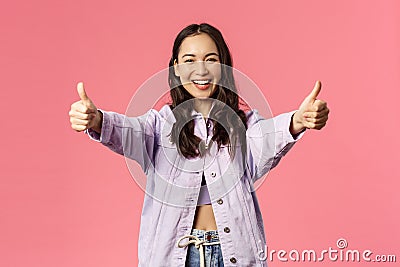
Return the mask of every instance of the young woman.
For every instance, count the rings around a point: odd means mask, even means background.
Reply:
[[[326,102],[316,99],[321,87],[319,80],[310,94],[303,101],[298,109],[269,119],[262,118],[256,110],[243,111],[239,107],[239,100],[233,74],[231,54],[219,30],[207,23],[189,25],[178,34],[175,40],[169,65],[169,81],[172,103],[163,106],[159,111],[152,109],[142,116],[130,117],[113,112],[98,109],[86,94],[82,83],[78,83],[79,100],[71,105],[70,115],[71,127],[77,131],[83,131],[93,140],[100,142],[114,151],[139,163],[147,177],[145,198],[142,211],[139,241],[139,266],[266,266],[265,257],[266,242],[263,222],[253,183],[278,164],[280,160],[304,134],[306,129],[320,129],[325,126],[329,111]]]

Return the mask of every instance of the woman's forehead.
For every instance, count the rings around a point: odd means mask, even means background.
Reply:
[[[204,33],[202,33],[195,35],[186,37],[182,42],[180,47],[179,54],[180,56],[184,56],[186,54],[192,54],[196,56],[199,55],[205,55],[211,52],[218,53],[218,50],[216,45],[214,41],[209,35]]]

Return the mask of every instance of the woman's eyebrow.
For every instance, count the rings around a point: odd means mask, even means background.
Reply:
[[[204,56],[207,57],[211,55],[215,55],[215,56],[219,57],[219,55],[217,53],[213,52],[209,53]]]
[[[207,57],[211,55],[220,56],[218,54],[214,52],[209,52],[211,53],[208,53],[204,56]],[[184,58],[186,56],[195,57],[195,55],[193,54],[185,54],[181,57]]]
[[[186,56],[196,57],[195,56],[194,54],[185,54],[181,57],[184,58]]]

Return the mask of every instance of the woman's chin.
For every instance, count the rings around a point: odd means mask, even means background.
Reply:
[[[195,96],[193,97],[199,100],[207,100],[211,98],[208,96]]]

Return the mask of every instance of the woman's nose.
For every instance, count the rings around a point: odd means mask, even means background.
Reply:
[[[204,75],[208,73],[208,68],[207,70],[206,62],[204,61],[198,61],[197,63],[196,61],[196,65],[195,67],[196,73],[200,75]]]

